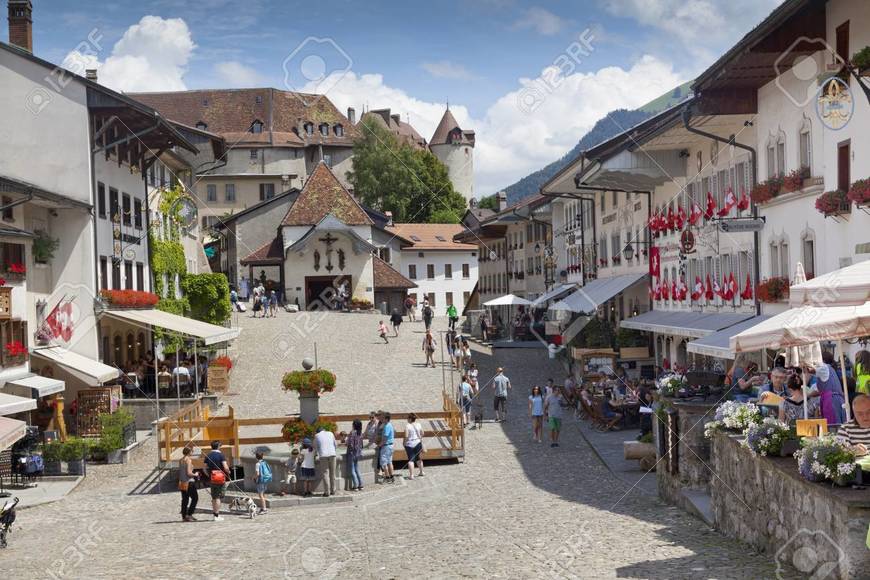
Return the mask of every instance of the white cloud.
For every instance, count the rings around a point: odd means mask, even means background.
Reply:
[[[476,130],[475,165],[475,190],[478,195],[487,195],[561,157],[602,117],[616,108],[636,108],[672,89],[685,80],[669,64],[650,56],[644,56],[627,69],[612,66],[594,72],[563,75],[553,67],[546,68],[538,79],[519,79],[520,86],[500,98],[489,107],[482,118],[473,118],[466,107],[451,103],[451,110],[462,128]],[[411,123],[423,137],[430,138],[444,111],[444,104],[416,99],[403,90],[386,84],[382,75],[376,74],[357,75],[351,72],[343,76],[326,95],[341,111],[351,106],[360,111],[364,104],[367,109],[390,108],[404,118],[409,114]],[[534,111],[528,112],[519,105],[521,99],[531,89],[542,99]]]
[[[457,64],[446,60],[435,62],[426,62],[420,65],[422,68],[435,78],[441,78],[463,80],[469,80],[475,78],[473,74],[461,64]]]
[[[531,29],[542,35],[549,36],[557,34],[562,30],[566,23],[561,17],[545,9],[538,7],[532,7],[525,11],[521,18],[514,23],[514,28],[519,29]]]
[[[183,79],[189,60],[196,46],[186,23],[181,18],[165,19],[158,16],[144,16],[138,23],[129,27],[121,38],[114,46],[111,54],[103,61],[99,61],[99,55],[85,54],[76,50],[69,53],[62,64],[74,72],[82,74],[85,68],[97,68],[100,83],[113,89],[127,92],[185,90],[186,86]]]
[[[266,84],[260,74],[253,68],[236,61],[225,61],[215,64],[215,71],[220,79],[229,86],[234,87],[254,87]]]

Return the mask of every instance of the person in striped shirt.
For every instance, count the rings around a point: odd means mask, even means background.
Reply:
[[[859,395],[854,400],[852,405],[854,417],[851,421],[841,426],[836,435],[846,443],[856,448],[856,450],[859,456],[866,455],[870,449],[870,396],[864,395]]]

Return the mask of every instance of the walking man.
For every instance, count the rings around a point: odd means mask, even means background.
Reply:
[[[559,447],[558,443],[561,427],[562,415],[563,417],[562,405],[564,400],[561,387],[554,387],[550,394],[547,396],[544,407],[544,411],[547,416],[550,430],[551,447]]]
[[[225,457],[220,450],[221,443],[218,439],[211,442],[211,451],[205,456],[204,465],[208,476],[212,500],[213,514],[214,521],[221,521],[224,519],[218,514],[220,513],[221,501],[224,496],[225,490],[225,486],[229,476],[229,468]]]
[[[324,493],[324,498],[335,494],[336,451],[336,440],[333,433],[320,427],[315,436],[315,450],[317,458],[325,462],[328,473],[328,489]]]
[[[496,375],[493,380],[495,394],[494,401],[494,408],[497,422],[502,422],[507,420],[507,400],[508,392],[511,388],[510,379],[503,374],[503,368],[499,367]]]
[[[458,315],[457,308],[451,303],[448,307],[446,312],[448,317],[450,330],[455,330],[455,326],[458,321]]]
[[[415,322],[415,302],[411,295],[408,295],[404,302],[405,309],[409,318],[409,322]]]
[[[427,301],[422,309],[422,315],[425,327],[427,331],[430,330],[431,325],[434,313],[431,307]]]
[[[393,462],[393,456],[395,431],[391,421],[391,413],[385,412],[383,416],[384,421],[379,456],[379,462],[383,473],[384,481],[390,483],[394,483]]]

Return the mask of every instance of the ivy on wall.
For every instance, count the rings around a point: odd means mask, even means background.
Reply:
[[[231,314],[231,306],[229,296],[229,285],[226,276],[221,273],[203,273],[194,275],[185,275],[182,279],[182,290],[189,305],[191,316],[202,321],[217,325],[223,325]]]

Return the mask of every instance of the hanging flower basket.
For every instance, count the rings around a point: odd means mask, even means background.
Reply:
[[[841,215],[850,211],[850,201],[846,193],[841,190],[832,190],[822,194],[816,199],[815,204],[816,209],[826,217]]]
[[[285,374],[282,380],[282,385],[285,391],[295,391],[301,395],[318,396],[323,393],[331,392],[335,389],[336,383],[336,379],[335,374],[330,371],[323,369],[317,369],[308,371],[292,371]]]
[[[282,428],[282,437],[290,443],[298,443],[306,438],[312,438],[320,428],[335,433],[337,430],[337,424],[330,421],[318,419],[312,423],[308,423],[298,418],[293,418],[286,422]]]
[[[787,299],[789,296],[790,283],[788,279],[783,277],[775,277],[763,280],[758,285],[756,291],[756,296],[760,302],[772,303]]]
[[[101,290],[101,296],[105,302],[116,308],[151,308],[157,304],[159,297],[155,293],[133,290]]]
[[[859,206],[870,205],[870,179],[860,179],[852,183],[847,195],[847,199]]]

